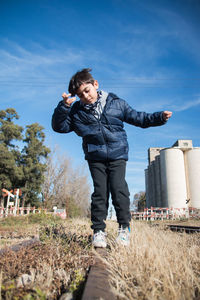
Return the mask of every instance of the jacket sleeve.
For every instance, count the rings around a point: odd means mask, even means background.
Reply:
[[[63,102],[64,101],[60,101],[58,104],[58,106],[56,107],[52,116],[52,127],[54,131],[61,133],[67,133],[73,131],[71,119],[70,113],[71,111],[71,107],[67,107]]]
[[[124,122],[126,122],[132,125],[134,125],[142,128],[146,128],[156,126],[164,125],[166,122],[163,118],[163,111],[151,113],[141,112],[139,112],[133,109],[129,106],[127,102],[124,101]]]

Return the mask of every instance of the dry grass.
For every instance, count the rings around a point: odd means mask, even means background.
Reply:
[[[129,248],[119,247],[114,244],[111,236],[111,252],[107,262],[110,268],[111,274],[111,282],[114,287],[115,292],[120,299],[158,299],[167,300],[200,299],[200,254],[199,250],[200,242],[200,234],[195,234],[191,235],[174,233],[168,230],[163,230],[156,226],[150,226],[144,222],[133,222],[131,225],[131,244]],[[108,227],[113,225],[108,223]]]
[[[88,220],[74,220],[69,222],[56,223],[56,222],[41,226],[39,233],[41,241],[41,245],[33,245],[17,252],[9,251],[1,257],[0,264],[0,277],[2,276],[0,287],[2,299],[58,299],[63,292],[76,292],[81,284],[85,279],[89,267],[93,262],[93,257],[91,249],[91,233]]]
[[[129,248],[119,247],[115,242],[117,231],[117,224],[113,221],[107,221],[107,226],[109,250],[105,261],[110,270],[110,279],[114,292],[119,299],[180,300],[200,299],[200,254],[199,250],[200,240],[200,234],[191,235],[180,233],[174,233],[168,230],[164,230],[163,221],[156,227],[154,222],[150,223],[136,221],[131,223],[131,244]],[[15,253],[11,251],[0,258],[0,299],[58,299],[63,292],[75,292],[86,278],[89,266],[93,263],[93,251],[91,245],[91,235],[90,222],[85,219],[73,219],[65,221],[50,220],[44,219],[37,222],[27,221],[27,226],[15,226],[15,234],[10,234],[9,227],[5,223],[5,238],[10,235],[15,239],[17,235],[26,237],[31,234],[30,227],[33,233],[39,235],[42,242],[41,245],[32,246]]]

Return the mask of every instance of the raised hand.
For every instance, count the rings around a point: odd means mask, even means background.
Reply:
[[[62,95],[63,101],[65,105],[70,106],[71,106],[71,105],[76,99],[76,97],[71,97],[71,94],[66,94],[65,91]]]
[[[163,118],[166,122],[172,115],[172,112],[170,111],[164,111],[163,114]]]

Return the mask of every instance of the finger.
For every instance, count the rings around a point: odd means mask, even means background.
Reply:
[[[73,98],[68,99],[68,103],[70,104],[74,102],[76,99],[76,97],[71,97]]]
[[[173,112],[168,111],[164,111],[164,115],[167,117],[171,117],[172,113]]]
[[[166,114],[165,117],[166,120],[169,120],[169,117],[170,119],[172,114],[170,113],[171,114]]]
[[[172,112],[168,112],[167,115],[168,119],[169,118],[172,116]]]
[[[68,98],[69,97],[65,98],[63,99],[65,100],[63,100],[65,104],[70,105],[76,100],[76,97]]]
[[[63,99],[69,98],[71,95],[72,94],[66,94],[65,91],[62,95]]]

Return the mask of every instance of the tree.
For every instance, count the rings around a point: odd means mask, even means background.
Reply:
[[[23,201],[28,203],[28,202],[32,205],[38,205],[39,199],[39,195],[41,192],[42,185],[44,181],[44,173],[46,169],[46,165],[44,159],[46,159],[50,150],[43,144],[45,139],[45,135],[43,131],[43,127],[37,123],[25,126],[27,127],[24,140],[22,141],[26,143],[22,151],[22,160],[24,177],[23,180],[23,188],[24,196]]]
[[[80,215],[80,216],[84,216],[88,215],[89,205],[89,199],[90,197],[88,180],[87,176],[86,176],[83,168],[78,168],[80,169],[74,169],[71,176],[70,177],[66,186],[66,192],[69,196],[69,216]]]
[[[15,148],[15,146],[12,142],[14,141],[12,140],[22,140],[22,135],[23,127],[22,127],[18,125],[14,124],[13,119],[19,119],[19,117],[17,113],[14,108],[8,108],[8,109],[0,111],[0,124],[1,122],[0,131],[0,143],[2,143],[6,145],[8,147]]]
[[[45,180],[43,186],[44,203],[45,207],[52,209],[53,206],[57,206],[59,208],[66,208],[66,212],[69,217],[77,215],[82,216],[87,216],[89,209],[89,197],[90,192],[87,175],[85,173],[84,169],[79,167],[78,169],[73,168],[71,162],[70,158],[65,155],[60,155],[57,149],[54,149],[51,153],[47,159],[47,166],[45,174]]]
[[[12,108],[8,108],[8,109],[0,111],[0,186],[4,185],[7,189],[11,189],[13,187],[18,187],[23,176],[23,172],[22,167],[20,164],[20,152],[17,146],[12,142],[22,140],[23,127],[18,125],[14,124],[13,119],[19,119],[17,112]]]
[[[14,187],[18,187],[23,177],[23,171],[21,166],[17,165],[16,161],[18,160],[17,153],[14,153],[14,151],[9,151],[7,147],[3,144],[0,144],[0,178],[1,186],[8,188],[6,189],[10,189]]]
[[[134,195],[133,205],[137,208],[138,211],[143,211],[146,206],[146,193],[143,191],[141,191],[137,193]]]
[[[6,189],[11,189],[21,187],[24,193],[23,203],[26,201],[33,205],[37,204],[41,190],[41,186],[44,180],[44,174],[46,166],[45,161],[50,150],[44,146],[44,142],[45,136],[43,132],[43,127],[36,123],[31,125],[26,126],[25,138],[22,134],[24,128],[18,125],[14,124],[14,120],[20,119],[14,108],[8,108],[8,109],[0,111],[0,187],[4,186]],[[26,144],[21,152],[18,147],[15,142],[22,141]]]

